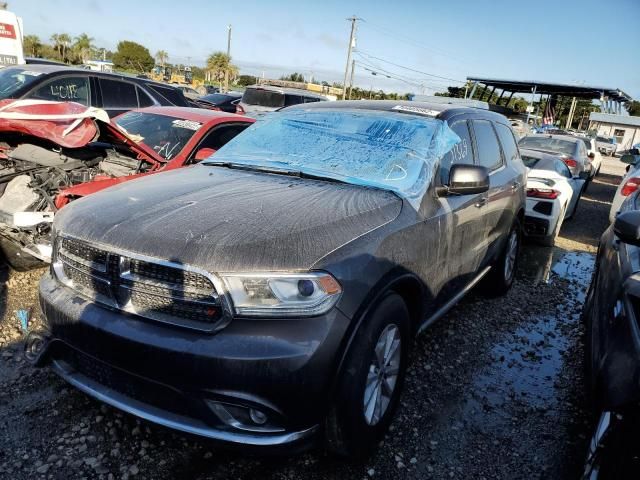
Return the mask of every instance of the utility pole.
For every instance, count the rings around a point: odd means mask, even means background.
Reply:
[[[346,87],[349,71],[349,67],[351,63],[351,58],[353,47],[356,24],[356,21],[360,19],[354,15],[346,20],[351,21],[351,29],[349,42],[348,47],[348,52],[346,64],[344,77],[343,86],[342,100],[345,100],[346,96]]]
[[[231,42],[231,34],[232,26],[229,24],[227,28],[228,29],[227,48],[227,55],[229,63],[228,67],[225,71],[225,92],[228,91],[229,87],[229,68],[231,58],[230,54]]]
[[[349,88],[348,98],[350,101],[352,91],[354,75],[355,65],[355,60],[352,60],[351,69],[351,73],[350,77]]]

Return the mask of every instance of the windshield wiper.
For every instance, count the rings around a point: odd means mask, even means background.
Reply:
[[[352,183],[345,180],[341,180],[336,178],[324,176],[319,174],[314,174],[297,170],[290,170],[271,167],[241,164],[231,162],[211,161],[212,162],[203,163],[203,165],[218,166],[233,169],[252,171],[290,176],[307,179],[311,179],[337,183],[352,184]]]

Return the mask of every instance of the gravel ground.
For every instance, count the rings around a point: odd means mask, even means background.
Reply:
[[[20,308],[31,308],[33,320],[31,328],[39,328],[36,283],[42,272],[12,273],[0,269],[0,442],[0,478],[22,479],[49,478],[251,479],[344,478],[498,479],[577,478],[580,474],[591,426],[584,404],[581,368],[583,330],[578,318],[591,273],[598,238],[606,227],[609,204],[617,179],[604,172],[585,195],[575,219],[565,225],[556,249],[526,245],[522,255],[518,282],[505,298],[488,300],[474,293],[417,340],[399,412],[388,435],[366,462],[346,462],[316,451],[290,457],[256,457],[240,451],[229,452],[206,441],[184,436],[121,413],[85,396],[46,370],[33,369],[22,357],[22,334],[14,311]]]

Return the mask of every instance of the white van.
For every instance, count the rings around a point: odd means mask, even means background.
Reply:
[[[22,64],[26,63],[25,62],[23,51],[23,28],[22,19],[11,12],[4,10],[0,10],[0,67]]]

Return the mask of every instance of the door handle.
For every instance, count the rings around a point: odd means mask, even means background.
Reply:
[[[475,207],[479,208],[485,205],[486,205],[487,201],[488,201],[487,197],[483,197],[479,199],[478,199],[475,204]]]

